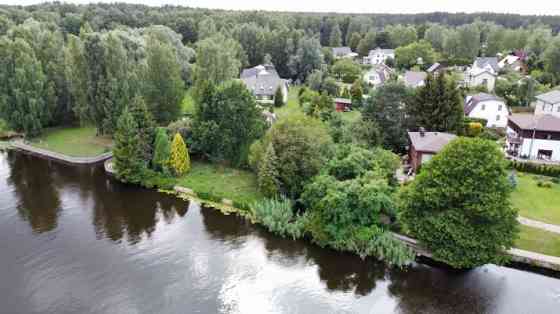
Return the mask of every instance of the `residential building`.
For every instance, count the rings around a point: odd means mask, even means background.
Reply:
[[[456,135],[448,133],[438,132],[427,132],[421,128],[419,132],[408,132],[409,144],[408,155],[409,163],[413,171],[416,173],[423,163],[430,161],[437,153],[443,149],[443,147],[456,138]]]
[[[480,93],[475,95],[466,97],[464,105],[464,112],[467,117],[485,119],[487,122],[486,127],[493,127],[506,128],[508,123],[509,109],[503,99],[494,95],[484,93]]]
[[[498,60],[496,57],[478,57],[475,61],[471,67],[466,71],[465,76],[464,82],[467,87],[485,86],[488,91],[493,91],[495,86],[496,79],[499,71]]]
[[[526,70],[526,66],[519,56],[513,55],[508,55],[499,61],[498,65],[500,70],[509,70],[519,72],[525,72]]]
[[[445,70],[445,67],[441,64],[436,62],[429,67],[426,72],[430,74],[436,75],[440,73]]]
[[[386,65],[382,63],[382,64],[375,65],[369,70],[364,74],[363,79],[365,82],[371,86],[376,87],[383,85],[390,77],[394,72],[391,68]]]
[[[369,51],[369,55],[363,58],[363,63],[366,64],[376,65],[379,64],[386,63],[387,59],[392,58],[390,59],[395,59],[395,50],[393,49],[382,49],[378,47],[376,49]]]
[[[550,114],[555,116],[560,117],[560,90],[555,90],[535,96],[536,101],[534,103],[535,111],[535,115]]]
[[[332,50],[333,55],[336,59],[343,58],[354,58],[359,55],[358,54],[353,52],[352,51],[350,47],[333,47]]]
[[[406,71],[403,78],[404,84],[408,87],[415,88],[420,87],[425,85],[425,80],[427,77],[427,73],[425,72],[410,71]]]
[[[243,70],[241,74],[241,79],[250,91],[255,95],[257,102],[261,103],[270,104],[274,102],[274,98],[277,90],[279,87],[281,89],[284,103],[287,102],[288,94],[288,85],[286,80],[280,78],[273,65],[259,65],[255,67]]]
[[[507,153],[512,156],[527,159],[536,160],[553,161],[560,162],[560,117],[552,114],[516,114],[509,117],[508,123],[506,143]]]

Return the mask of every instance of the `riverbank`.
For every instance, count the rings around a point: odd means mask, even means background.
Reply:
[[[17,140],[10,143],[12,148],[25,153],[37,156],[42,158],[54,160],[70,164],[93,164],[97,163],[102,162],[112,157],[112,152],[107,152],[97,156],[89,157],[75,157],[66,155],[48,150],[39,148],[28,144],[21,140]]]

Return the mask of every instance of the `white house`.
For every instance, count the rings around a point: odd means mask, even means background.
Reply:
[[[389,58],[394,59],[395,57],[395,50],[393,49],[382,49],[378,47],[378,48],[375,49],[370,51],[369,52],[368,56],[363,58],[363,62],[364,64],[368,64],[375,65],[385,63]]]
[[[560,90],[554,90],[549,92],[535,96],[536,100],[534,104],[535,108],[535,115],[550,114],[555,116],[560,117]]]
[[[527,114],[516,114],[509,117],[508,122],[506,146],[508,154],[514,156],[533,160],[560,161],[560,117],[552,114],[539,114],[535,115]]]
[[[286,80],[280,78],[273,65],[259,65],[252,68],[245,69],[242,71],[240,79],[255,96],[257,102],[267,104],[273,103],[276,91],[280,87],[283,97],[283,102],[286,103],[288,96],[288,85]]]
[[[525,70],[525,66],[521,58],[515,55],[507,55],[507,56],[500,60],[498,64],[499,68],[502,69],[512,70],[514,71],[521,72]]]
[[[334,47],[332,48],[333,56],[338,59],[343,58],[354,58],[359,55],[358,54],[353,52],[352,51],[350,47]]]
[[[425,72],[410,71],[406,71],[403,77],[404,84],[408,87],[415,88],[420,87],[425,85],[425,80],[427,77],[427,73]]]
[[[369,70],[364,74],[363,78],[364,82],[365,82],[371,86],[376,87],[383,85],[390,77],[395,71],[384,64],[378,64],[380,65],[375,65]]]
[[[466,71],[465,76],[465,83],[467,87],[486,86],[488,91],[493,91],[495,86],[496,79],[499,71],[498,60],[496,57],[478,57],[475,61],[471,67]]]
[[[469,117],[485,119],[487,122],[486,127],[493,127],[506,128],[508,122],[509,110],[504,100],[494,95],[484,93],[480,93],[472,96],[467,96],[464,105],[464,114]]]

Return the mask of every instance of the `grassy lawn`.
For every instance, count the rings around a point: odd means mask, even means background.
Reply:
[[[181,107],[183,114],[189,115],[193,115],[195,111],[194,102],[192,95],[192,89],[189,89],[189,90],[185,92],[185,95],[181,104]]]
[[[515,207],[519,209],[519,214],[524,217],[553,224],[560,224],[560,184],[552,184],[552,188],[538,187],[534,175],[522,173],[517,173],[518,183],[516,188],[511,197],[512,203]]]
[[[289,90],[287,103],[283,106],[279,108],[275,108],[275,112],[277,115],[279,119],[294,113],[303,113],[302,109],[299,104],[298,98],[298,94],[300,87],[291,87]]]
[[[235,201],[242,202],[249,204],[263,198],[257,187],[256,176],[252,173],[248,171],[235,169],[221,165],[195,161],[191,163],[191,169],[186,175],[179,179],[177,184],[192,189],[196,192],[203,192],[210,193],[217,196]]]
[[[350,123],[355,121],[361,117],[361,112],[358,110],[351,110],[353,111],[346,112],[342,112],[342,119],[345,121]]]
[[[560,256],[560,235],[538,229],[525,226],[521,226],[520,238],[516,242],[516,247],[520,249],[526,250],[548,255],[556,256]]]
[[[40,136],[31,140],[31,145],[40,148],[76,157],[91,157],[96,156],[108,151],[111,147],[112,141],[110,137],[100,137],[96,136],[96,129],[93,127],[76,127],[72,128],[60,128],[47,130]]]

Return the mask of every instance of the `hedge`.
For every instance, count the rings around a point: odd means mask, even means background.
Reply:
[[[510,161],[510,167],[518,171],[523,172],[554,177],[560,177],[560,165],[539,164],[532,162],[523,162],[512,160],[514,161]]]

